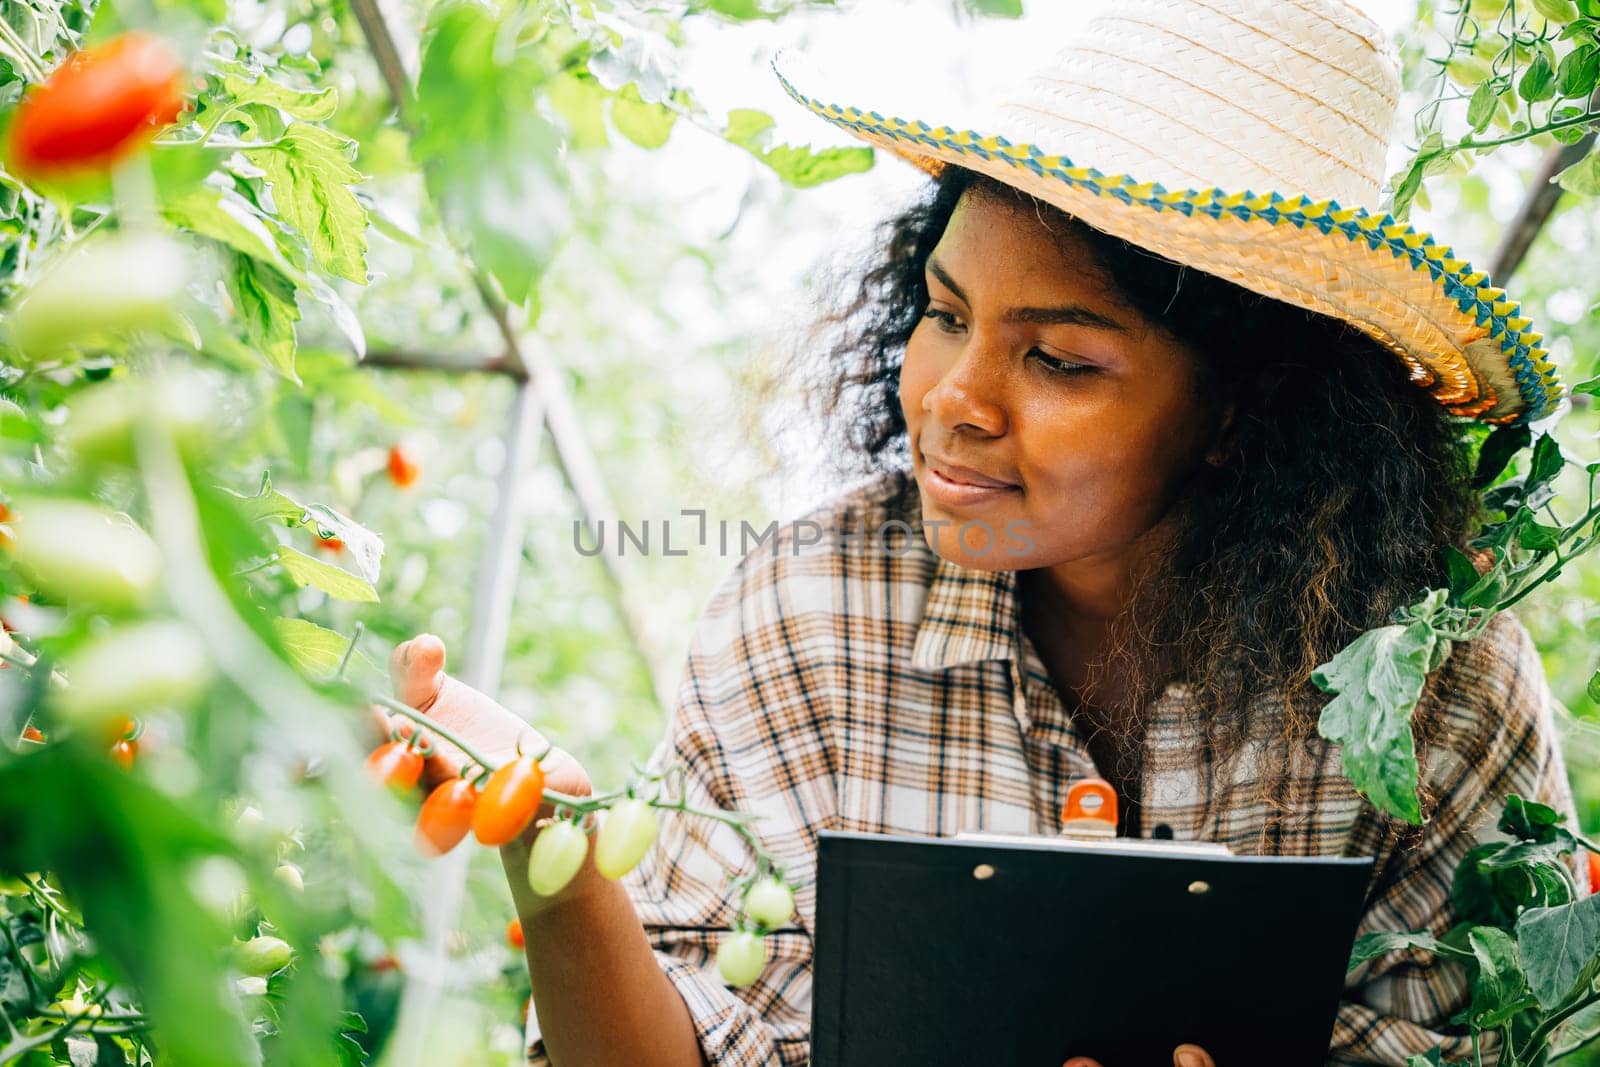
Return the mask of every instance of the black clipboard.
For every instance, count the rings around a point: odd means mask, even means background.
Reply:
[[[1042,838],[1030,843],[819,831],[811,1067],[870,1067],[980,1063],[1000,1067],[1058,1067],[1071,1055],[1091,1056],[1110,1067],[1167,1067],[1174,1046],[1187,1040],[1204,1046],[1222,1067],[1296,1067],[1323,1064],[1374,859],[1235,856],[1159,849],[1168,842],[1122,842],[1122,847]]]

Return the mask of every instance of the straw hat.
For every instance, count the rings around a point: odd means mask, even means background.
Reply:
[[[1518,303],[1447,246],[1382,210],[1385,158],[1401,92],[1395,46],[1381,29],[1343,0],[1120,0],[1088,21],[1067,46],[1013,82],[995,102],[980,105],[975,129],[955,129],[873,110],[882,100],[837,98],[844,81],[820,73],[814,60],[788,47],[773,56],[773,69],[787,92],[816,115],[934,175],[954,163],[1012,184],[1102,230],[1264,295],[1351,322],[1398,355],[1416,383],[1454,414],[1496,424],[1527,422],[1550,415],[1563,395],[1554,364]],[[894,84],[927,83],[926,71],[909,62]]]

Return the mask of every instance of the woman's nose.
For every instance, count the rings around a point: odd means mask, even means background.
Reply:
[[[974,336],[924,398],[924,409],[951,432],[964,428],[991,436],[999,436],[1006,431],[1007,416],[1003,398],[1004,381],[1001,363]]]

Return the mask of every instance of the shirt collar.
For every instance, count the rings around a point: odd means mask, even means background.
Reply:
[[[912,650],[911,664],[920,669],[938,670],[974,662],[1004,658],[1021,664],[1018,617],[1017,576],[1015,570],[972,570],[955,564],[928,549],[937,562]]]

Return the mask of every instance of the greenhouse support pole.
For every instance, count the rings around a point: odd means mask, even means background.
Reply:
[[[504,459],[499,473],[496,507],[480,555],[462,677],[469,685],[495,697],[500,687],[525,528],[520,488],[536,452],[542,421],[542,402],[530,379],[516,379],[507,418]]]

